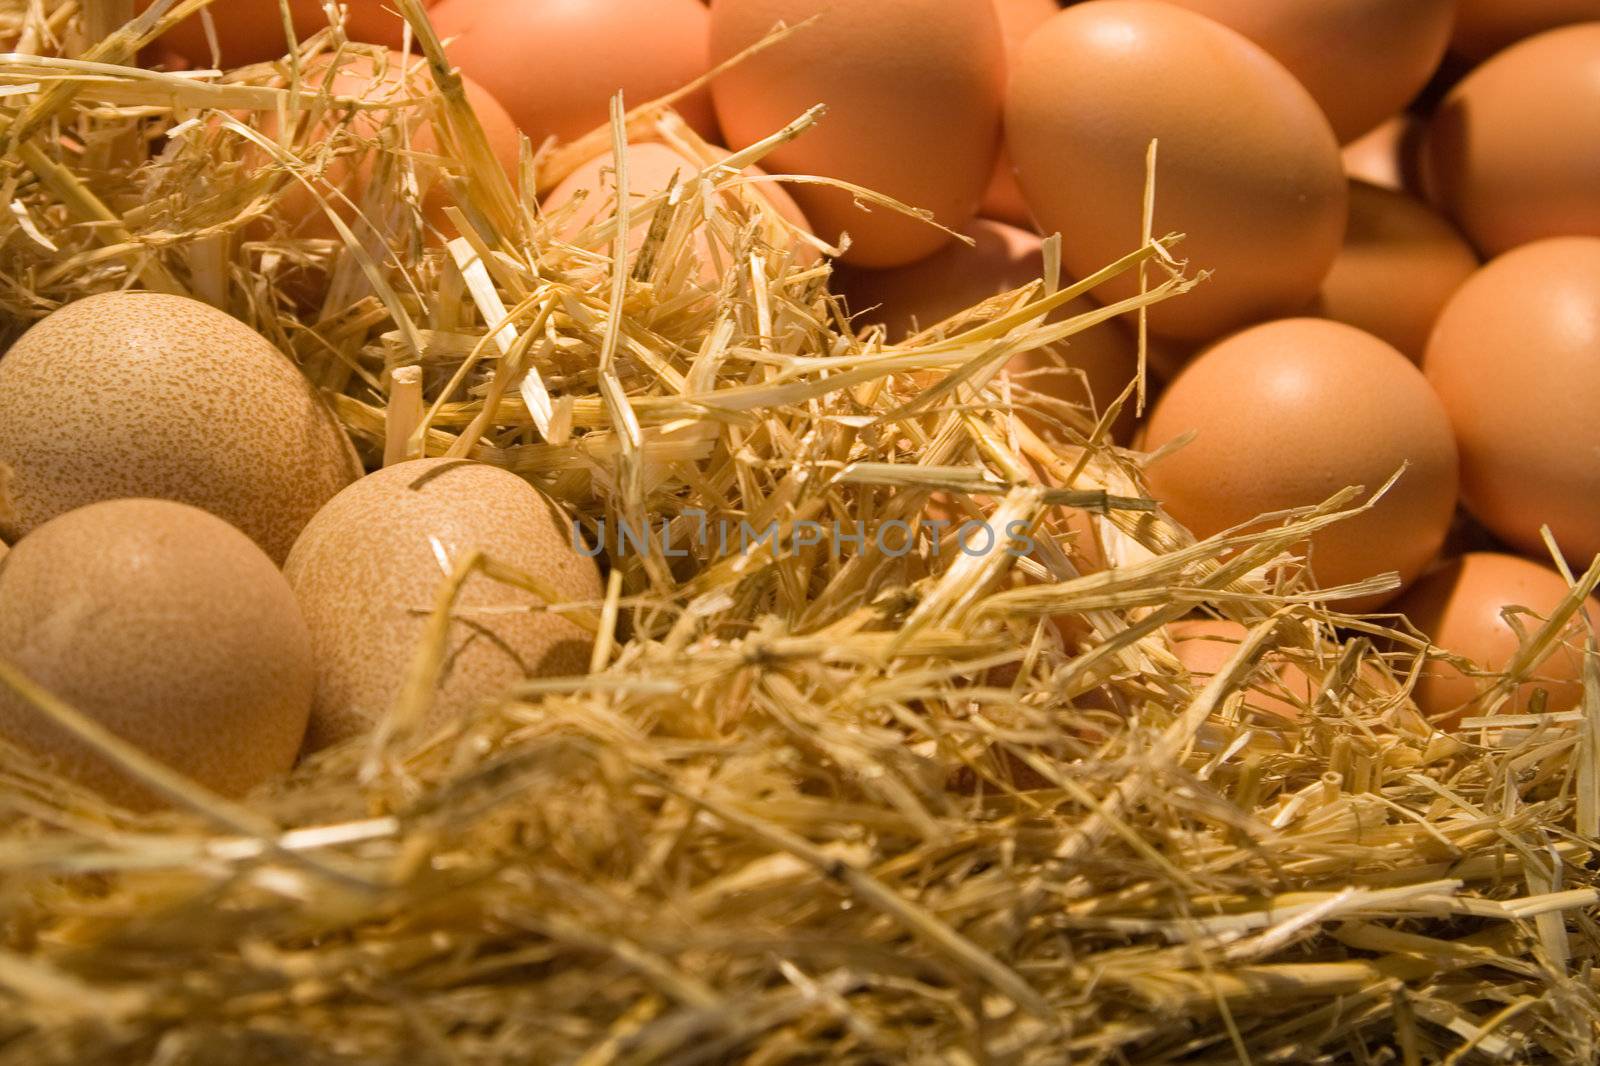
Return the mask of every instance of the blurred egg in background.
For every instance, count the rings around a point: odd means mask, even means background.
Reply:
[[[722,63],[758,42],[781,21],[796,26],[817,14],[818,19],[718,77],[712,85],[718,118],[729,147],[738,150],[777,132],[819,102],[829,109],[823,120],[803,136],[780,146],[763,161],[768,170],[816,175],[852,183],[926,210],[943,226],[957,229],[972,220],[996,166],[1006,63],[1000,24],[991,0],[876,0],[872,3],[831,4],[808,0],[714,0],[711,6],[713,59]],[[936,252],[949,238],[944,231],[879,205],[861,211],[852,193],[818,184],[796,186],[791,192],[820,235],[830,242],[846,231],[852,242],[843,260],[858,265],[880,267],[903,265]]]
[[[685,86],[708,72],[708,12],[697,0],[440,0],[431,17],[452,62],[495,96],[536,147],[549,136],[568,142],[608,123],[611,98],[620,91],[626,107],[633,108]],[[701,135],[714,139],[716,129],[708,92],[702,88],[678,101],[675,108]]]

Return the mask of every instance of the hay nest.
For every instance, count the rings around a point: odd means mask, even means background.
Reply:
[[[8,750],[0,774],[0,1061],[585,1063],[1594,1061],[1600,1028],[1595,985],[1600,681],[1591,657],[1583,708],[1565,715],[1496,715],[1527,660],[1565,632],[1593,570],[1454,735],[1433,730],[1408,699],[1423,645],[1370,619],[1340,616],[1308,588],[1298,553],[1307,533],[1364,505],[1358,491],[1198,543],[1143,498],[1140,455],[1106,441],[1114,411],[1061,412],[1002,371],[1009,359],[1193,285],[1161,237],[1078,285],[1051,276],[896,345],[851,325],[815,263],[741,170],[817,114],[724,161],[659,103],[622,115],[585,145],[527,152],[514,182],[494,164],[415,0],[404,0],[439,90],[357,124],[358,102],[300,90],[298,72],[317,53],[355,49],[331,26],[284,63],[232,72],[155,73],[133,65],[139,47],[203,0],[161,4],[120,30],[113,4],[11,0],[0,21],[31,52],[1,61],[0,306],[13,333],[67,300],[128,285],[187,292],[227,309],[282,346],[324,390],[368,458],[455,454],[503,465],[543,488],[591,531],[652,528],[646,551],[612,552],[604,602],[560,605],[599,634],[590,676],[530,681],[440,734],[420,731],[437,647],[417,648],[409,693],[372,737],[327,751],[243,804],[164,780],[173,809],[143,817],[108,808]],[[580,228],[536,208],[536,194],[604,146],[647,137],[665,138],[705,168]],[[933,507],[1029,534],[1034,552],[961,552],[871,532]],[[1214,678],[1186,674],[1163,626],[1193,612],[1240,621],[1249,633]],[[1314,680],[1295,721],[1250,710],[1266,662],[1293,662]],[[1146,295],[1065,321],[1045,315],[1116,272],[1146,271]],[[360,200],[342,201],[326,178],[356,152],[376,160]],[[333,235],[299,236],[285,215],[311,192]],[[404,113],[425,116],[448,151],[415,152]],[[860,522],[869,535],[803,544],[798,528]],[[741,525],[778,534],[745,548],[697,532]],[[70,725],[73,711],[33,691],[39,711]],[[476,558],[460,565],[538,585]],[[424,201],[447,196],[442,228]]]

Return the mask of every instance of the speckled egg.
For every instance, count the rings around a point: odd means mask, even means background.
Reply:
[[[1566,556],[1581,569],[1600,551],[1600,369],[1600,238],[1561,238],[1527,244],[1490,262],[1465,282],[1443,310],[1427,348],[1423,369],[1449,412],[1461,453],[1463,500],[1474,516],[1504,541],[1531,554],[1545,553],[1539,530],[1548,523]]]
[[[0,463],[12,469],[10,514],[0,514],[0,535],[14,540],[56,516],[97,501],[123,497],[154,497],[188,503],[210,511],[246,532],[276,561],[282,560],[307,520],[361,472],[354,451],[335,418],[292,362],[255,331],[214,307],[183,297],[139,291],[95,295],[67,305],[31,327],[0,360]]]
[[[1522,644],[1503,612],[1511,606],[1526,609],[1515,613],[1519,625],[1532,637],[1569,592],[1569,585],[1554,569],[1517,556],[1495,552],[1473,552],[1462,556],[1425,576],[1393,606],[1437,647],[1472,661],[1482,670],[1496,675],[1508,666]],[[1568,710],[1581,700],[1584,632],[1580,621],[1574,619],[1561,643],[1533,669],[1530,680],[1520,685],[1501,713],[1525,713],[1536,689],[1545,689],[1548,712]],[[1469,674],[1440,659],[1428,662],[1413,693],[1418,705],[1430,719],[1447,724],[1492,682],[1490,678]],[[1600,604],[1590,597],[1582,610],[1593,621],[1600,622]]]
[[[536,148],[548,136],[567,142],[608,123],[611,97],[622,91],[626,108],[636,107],[684,86],[708,72],[708,11],[698,0],[441,0],[431,17],[452,61],[499,99]],[[708,92],[701,88],[676,104],[677,111],[704,136],[714,138],[716,126]]]
[[[295,545],[284,568],[310,629],[318,683],[305,745],[312,750],[361,733],[391,710],[425,630],[440,585],[475,551],[543,583],[564,602],[597,601],[601,595],[597,566],[576,548],[572,524],[539,492],[509,471],[465,460],[427,459],[398,464],[368,476],[338,495],[313,519]],[[593,634],[567,618],[542,609],[545,602],[533,593],[477,574],[468,579],[456,604],[445,667],[435,691],[429,722],[437,725],[464,714],[523,678],[586,672]]]
[[[0,564],[0,655],[29,679],[145,753],[215,792],[238,796],[293,765],[307,722],[314,682],[309,638],[292,594],[278,568],[249,538],[217,517],[192,507],[163,500],[129,499],[94,503],[49,521],[22,539]],[[60,772],[122,804],[143,808],[162,802],[156,793],[59,727],[7,686],[0,685],[0,736],[42,756]]]
[[[1452,50],[1469,60],[1477,62],[1526,37],[1571,24],[1600,20],[1600,0],[1457,0],[1457,11],[1451,44]]]
[[[1458,223],[1482,253],[1491,256],[1536,239],[1560,236],[1600,236],[1600,82],[1600,20],[1553,31],[1522,41],[1482,64],[1455,87],[1431,117],[1421,156],[1422,179],[1430,200]]]
[[[1166,0],[1231,27],[1264,48],[1306,87],[1324,111],[1341,142],[1359,136],[1404,107],[1423,88],[1443,57],[1452,27],[1456,0]]]
[[[1012,77],[1006,111],[1006,138],[1026,198],[1042,229],[1063,234],[1063,262],[1073,277],[1086,277],[1138,247],[1150,141],[1159,138],[1153,233],[1184,232],[1187,237],[1174,253],[1214,276],[1194,290],[1152,309],[1151,328],[1176,338],[1203,341],[1265,317],[1297,312],[1311,300],[1339,249],[1348,205],[1337,140],[1315,101],[1281,65],[1242,35],[1199,15],[1155,0],[1098,0],[1064,10],[1029,37]],[[1126,274],[1097,290],[1096,298],[1120,299],[1137,293],[1137,278]]]
[[[280,0],[215,0],[207,9],[216,36],[218,55],[214,57],[202,17],[199,13],[182,21],[158,39],[157,45],[179,56],[189,65],[209,68],[218,57],[224,69],[276,59],[285,55],[291,46],[284,32]],[[344,28],[350,40],[399,48],[403,44],[404,24],[392,0],[343,0],[348,12]],[[297,42],[301,43],[330,24],[320,0],[288,0]],[[137,10],[148,7],[151,0],[139,0]],[[437,0],[424,0],[425,6],[431,6]]]
[[[1044,271],[1040,237],[1003,223],[980,219],[968,225],[962,232],[976,242],[973,246],[954,241],[931,257],[905,267],[881,270],[839,268],[835,284],[859,323],[882,322],[891,341],[901,340],[915,329],[932,326],[987,299],[1038,280]],[[1064,345],[1027,352],[1015,357],[1008,368],[1014,380],[1041,395],[1025,402],[1041,408],[1029,419],[1038,429],[1073,415],[1057,406],[1090,407],[1101,412],[1122,393],[1137,373],[1137,346],[1132,334],[1117,322],[1105,322],[1073,336]],[[1093,303],[1082,297],[1057,312],[1056,320],[1095,310]],[[1133,411],[1131,403],[1113,428],[1113,435],[1125,442],[1132,429]]]
[[[1150,490],[1173,517],[1204,538],[1271,512],[1320,503],[1350,485],[1374,492],[1407,463],[1408,469],[1371,510],[1328,527],[1310,538],[1309,561],[1319,587],[1330,588],[1393,571],[1408,583],[1435,557],[1446,535],[1457,499],[1457,455],[1445,409],[1417,368],[1393,347],[1351,326],[1317,319],[1287,319],[1248,329],[1212,346],[1187,366],[1157,402],[1147,425],[1146,446],[1154,451],[1193,431],[1195,438],[1149,467]],[[1363,610],[1379,607],[1389,596],[1375,595],[1337,601],[1340,609]]]
[[[997,158],[1005,69],[1004,50],[993,0],[875,0],[871,3],[840,3],[829,0],[713,0],[712,53],[719,63],[761,40],[780,20],[794,26],[816,15],[816,21],[717,78],[712,87],[718,117],[730,146],[739,150],[774,133],[820,102],[830,109],[818,125],[768,155],[763,164],[774,172],[812,174],[851,182],[928,211],[943,225],[958,229],[974,217]],[[847,192],[818,185],[800,185],[792,190],[803,211],[827,240],[846,230],[853,241],[845,260],[866,267],[900,266],[933,253],[949,239],[943,231],[884,207],[861,211]]]
[[[1353,180],[1350,190],[1350,218],[1343,247],[1323,283],[1315,313],[1363,329],[1391,344],[1420,364],[1432,328],[1447,301],[1479,265],[1475,252],[1454,227],[1425,204],[1409,195]]]

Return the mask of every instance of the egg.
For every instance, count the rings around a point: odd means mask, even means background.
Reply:
[[[767,155],[763,165],[776,172],[818,175],[853,183],[930,212],[943,225],[957,229],[973,219],[997,158],[1005,64],[998,19],[991,0],[875,0],[871,3],[839,3],[828,0],[715,0],[711,7],[713,60],[721,63],[756,43],[781,20],[793,26],[817,15],[817,20],[717,78],[712,88],[717,114],[730,146],[737,150],[773,134],[820,102],[830,109],[816,126]],[[935,252],[949,239],[941,230],[882,206],[860,211],[850,193],[820,185],[799,185],[792,190],[806,216],[829,241],[846,230],[852,242],[844,260],[864,267],[900,266]]]
[[[1513,615],[1528,636],[1536,633],[1570,590],[1565,580],[1554,569],[1517,556],[1496,552],[1469,552],[1425,576],[1394,606],[1438,648],[1476,663],[1483,670],[1495,674],[1503,672],[1520,649],[1521,641],[1502,613],[1510,606],[1526,609]],[[1513,698],[1500,713],[1526,713],[1536,689],[1546,690],[1546,711],[1557,712],[1575,707],[1582,698],[1583,643],[1586,635],[1580,621],[1574,620],[1555,649],[1533,669],[1530,680],[1518,686]],[[1423,713],[1437,722],[1448,725],[1481,692],[1489,687],[1493,679],[1470,675],[1443,660],[1429,660],[1412,694]],[[1593,621],[1600,621],[1600,605],[1590,596],[1581,610]]]
[[[1044,268],[1040,237],[1003,223],[979,219],[962,231],[976,242],[973,247],[954,241],[932,256],[908,266],[882,270],[839,268],[835,283],[859,321],[885,323],[890,341],[899,341],[916,329],[932,326],[987,299],[1039,280]],[[1022,353],[1007,368],[1017,382],[1053,401],[1102,411],[1120,395],[1137,374],[1137,344],[1131,334],[1116,322],[1106,322],[1072,336],[1064,345]],[[1081,297],[1055,314],[1056,321],[1094,310],[1093,303]],[[1114,435],[1125,442],[1132,429],[1133,407],[1130,402],[1114,428]],[[1030,418],[1036,428],[1045,429],[1049,419]],[[1046,409],[1044,413],[1059,421],[1063,413]]]
[[[570,238],[594,222],[608,217],[617,210],[615,155],[609,148],[574,170],[543,198],[541,206],[545,214],[565,218],[564,235]],[[675,180],[679,185],[696,177],[705,166],[660,142],[644,142],[627,146],[629,205],[635,205],[666,190]],[[804,214],[780,182],[766,181],[733,187],[723,194],[730,198],[743,194],[762,198],[784,219],[806,234],[812,232]],[[718,259],[712,255],[710,243],[702,230],[691,237],[703,282],[715,283]],[[792,249],[799,264],[809,264],[821,259],[816,249],[794,235],[773,229],[768,235],[777,239],[781,248]],[[652,219],[643,217],[635,206],[630,217],[629,251],[637,251],[648,235]],[[749,167],[744,174],[754,177],[765,176],[759,167]],[[581,199],[581,203],[569,209],[568,205]]]
[[[65,306],[32,326],[0,360],[0,464],[11,469],[9,514],[0,507],[0,536],[15,540],[58,515],[97,501],[123,497],[156,497],[200,506],[243,530],[279,562],[312,514],[361,473],[354,450],[335,418],[293,363],[261,336],[226,313],[188,297],[129,291],[91,296]]]
[[[1470,61],[1481,61],[1514,42],[1541,32],[1576,23],[1600,20],[1600,0],[1457,0],[1457,13],[1451,44],[1452,49]]]
[[[1350,186],[1350,218],[1342,250],[1325,279],[1315,308],[1318,315],[1356,326],[1392,344],[1414,361],[1420,364],[1434,323],[1449,298],[1479,266],[1475,253],[1454,227],[1423,203],[1403,193],[1356,181]]]
[[[215,32],[219,52],[215,57],[200,13],[184,19],[158,39],[158,46],[176,54],[191,66],[209,68],[218,57],[224,69],[277,59],[287,54],[291,45],[284,32],[280,0],[215,0],[206,9]],[[391,0],[342,0],[347,8],[345,31],[350,40],[399,48],[403,45],[404,23]],[[297,44],[329,26],[329,20],[320,0],[288,0]],[[141,11],[150,6],[150,0],[138,0],[137,9]],[[428,7],[437,0],[423,0]]]
[[[980,207],[980,215],[1025,228],[1032,227],[1032,221],[1008,153],[1002,144],[1000,155]],[[1024,41],[1041,25],[1061,9],[1056,0],[994,0],[1003,38],[1008,67],[1014,63]]]
[[[46,522],[17,543],[0,566],[0,656],[34,683],[161,763],[224,795],[239,795],[292,767],[307,723],[314,682],[309,636],[287,583],[275,565],[246,535],[206,511],[165,500],[127,499],[93,503]],[[162,802],[152,790],[58,726],[8,686],[0,685],[0,736],[46,759],[61,773],[125,805],[146,809]]]
[[[541,493],[507,470],[465,460],[423,459],[390,466],[348,487],[317,514],[296,543],[284,568],[310,630],[317,680],[306,744],[310,751],[361,733],[391,710],[427,629],[439,586],[474,552],[540,581],[564,602],[599,600],[601,592],[597,566],[577,549],[572,524]],[[566,617],[543,610],[544,601],[533,593],[477,574],[467,579],[455,606],[443,671],[434,692],[429,725],[439,725],[462,715],[526,678],[586,672],[593,635]]]
[[[1404,107],[1424,87],[1442,59],[1451,33],[1456,0],[1166,0],[1234,29],[1264,48],[1307,88],[1324,111],[1341,142],[1359,136]]]
[[[1432,116],[1422,150],[1420,171],[1430,201],[1455,220],[1483,254],[1491,256],[1536,239],[1559,236],[1600,236],[1600,96],[1600,21],[1556,30],[1527,39],[1486,61],[1455,87]]]
[[[1153,451],[1192,431],[1195,439],[1149,466],[1149,489],[1173,517],[1201,537],[1211,536],[1267,513],[1320,503],[1349,486],[1362,486],[1370,495],[1406,464],[1406,472],[1369,511],[1327,527],[1311,536],[1308,559],[1320,588],[1339,586],[1393,571],[1408,583],[1434,558],[1447,533],[1457,498],[1457,456],[1445,410],[1418,369],[1393,347],[1351,326],[1317,319],[1287,319],[1253,327],[1214,345],[1188,365],[1156,403],[1147,426],[1146,446]],[[1377,594],[1336,601],[1341,610],[1370,610],[1391,597]]]
[[[1392,190],[1417,193],[1421,190],[1417,156],[1425,128],[1421,119],[1411,113],[1403,113],[1392,117],[1343,147],[1342,157],[1346,174],[1351,178]]]
[[[419,161],[435,155],[449,160],[456,154],[453,147],[441,144],[434,118],[442,119],[440,98],[422,60],[397,53],[381,55],[352,51],[337,57],[320,57],[307,65],[302,75],[302,92],[362,101],[360,110],[329,99],[305,121],[318,122],[316,140],[327,140],[336,128],[348,132],[348,145],[321,172],[310,176],[318,191],[348,225],[355,220],[372,187],[379,162],[376,147],[386,126],[394,120],[394,109],[371,108],[366,105],[390,103],[406,110],[408,141],[393,140],[392,150],[409,152]],[[516,175],[520,163],[521,135],[509,116],[489,92],[463,76],[463,91],[482,128],[491,152],[508,175]],[[337,233],[318,200],[299,180],[287,181],[278,208],[294,237],[336,240]],[[443,209],[454,202],[441,175],[420,163],[417,168],[423,188],[423,213],[431,225],[451,235],[455,232]],[[277,118],[269,116],[264,129],[269,136],[277,136]],[[386,221],[373,217],[373,223],[384,228]]]
[[[1224,620],[1194,619],[1175,622],[1167,626],[1174,654],[1199,685],[1204,685],[1227,666],[1249,631],[1241,624]],[[1315,694],[1311,681],[1299,667],[1268,654],[1261,660],[1247,682],[1236,690],[1243,693],[1242,706],[1245,711],[1291,721],[1299,720],[1302,707],[1308,705]]]
[[[1544,553],[1539,527],[1548,523],[1566,556],[1582,568],[1600,549],[1600,419],[1600,238],[1559,238],[1527,244],[1490,262],[1467,280],[1445,307],[1430,339],[1422,368],[1449,412],[1461,453],[1464,503],[1475,517],[1500,538],[1527,553]]]
[[[548,136],[568,142],[609,123],[610,101],[620,90],[627,108],[639,106],[687,85],[708,72],[708,11],[698,0],[441,0],[431,17],[451,60],[498,99],[537,148]],[[701,135],[712,138],[716,129],[708,92],[701,88],[677,103],[675,108]]]
[[[1139,247],[1148,145],[1158,137],[1154,234],[1180,231],[1188,235],[1175,253],[1214,276],[1190,292],[1152,309],[1150,328],[1179,339],[1202,341],[1265,317],[1296,312],[1310,302],[1339,249],[1348,204],[1338,145],[1316,102],[1279,63],[1238,33],[1199,15],[1155,0],[1099,0],[1064,10],[1029,37],[1011,81],[1006,117],[1007,141],[1031,210],[1044,230],[1063,234],[1063,262],[1073,277],[1085,277]],[[1096,291],[1118,300],[1137,292],[1137,278],[1126,274]]]

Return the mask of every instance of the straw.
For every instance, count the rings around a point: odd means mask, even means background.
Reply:
[[[540,488],[608,557],[601,601],[545,604],[597,635],[587,675],[528,679],[456,721],[425,726],[458,590],[467,579],[509,582],[552,602],[545,577],[472,554],[441,585],[397,703],[373,734],[323,751],[248,798],[204,794],[6,666],[0,703],[25,702],[174,800],[154,814],[117,810],[10,747],[0,755],[0,1063],[450,1061],[455,1063],[1593,1061],[1598,1050],[1595,744],[1600,672],[1590,655],[1580,707],[1503,715],[1512,683],[1536,675],[1540,650],[1587,640],[1578,607],[1600,571],[1568,569],[1574,593],[1549,620],[1528,620],[1524,650],[1454,734],[1435,730],[1410,699],[1426,643],[1308,586],[1306,538],[1371,506],[1373,485],[1198,540],[1149,500],[1142,454],[1106,442],[1107,410],[1068,410],[1045,431],[1019,417],[1040,402],[1007,363],[1118,316],[1132,322],[1198,282],[1156,231],[1091,278],[1046,277],[896,344],[857,327],[742,168],[828,118],[816,109],[726,159],[659,101],[616,102],[607,127],[499,173],[415,0],[401,4],[424,53],[416,76],[443,89],[384,106],[293,89],[298,68],[333,51],[370,64],[378,54],[330,28],[302,39],[292,63],[177,75],[125,67],[142,35],[113,31],[119,54],[83,46],[97,4],[7,2],[0,22],[49,55],[0,59],[0,125],[19,136],[0,211],[0,309],[14,330],[90,293],[166,285],[213,300],[280,346],[323,392],[371,467],[416,456],[460,455],[505,467]],[[1217,675],[1190,676],[1166,626],[1186,616],[1233,619],[1247,632]],[[535,196],[595,155],[616,161],[590,222],[539,207]],[[666,190],[634,188],[629,148],[659,137],[702,166]],[[937,549],[921,522],[953,514],[1009,526],[990,552]],[[1280,663],[1306,672],[1295,719],[1253,714],[1246,697]],[[1052,322],[1052,312],[1114,278],[1146,276],[1140,295]],[[308,194],[331,223],[315,238],[293,224]],[[372,160],[370,188],[338,185],[357,157]],[[438,156],[411,149],[423,122],[438,129]],[[420,205],[442,195],[448,233]],[[1344,593],[1393,588],[1378,574]]]

